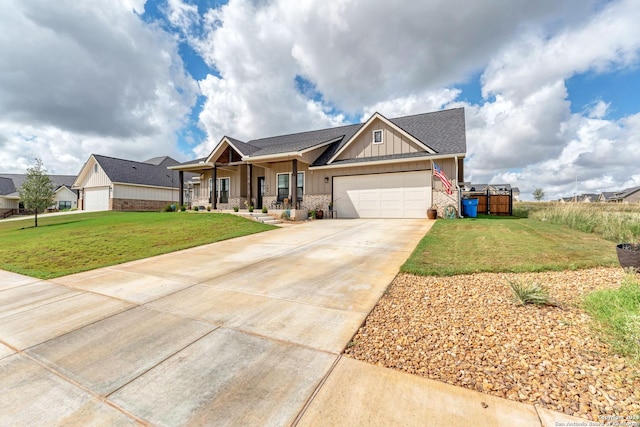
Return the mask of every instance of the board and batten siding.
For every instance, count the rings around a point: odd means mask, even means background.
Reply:
[[[113,189],[113,198],[118,199],[154,200],[155,201],[165,201],[178,200],[179,193],[179,189],[171,190],[172,189],[153,188],[141,186],[122,184],[114,184]]]
[[[84,181],[79,187],[104,187],[109,186],[113,184],[99,164],[96,172],[95,169],[96,162],[92,161]]]
[[[0,208],[5,209],[18,209],[19,205],[19,201],[18,200],[8,199],[4,197],[0,197]]]
[[[357,138],[351,142],[347,148],[338,156],[337,160],[344,160],[405,154],[425,151],[424,149],[413,142],[407,137],[395,129],[386,125],[381,119],[375,119],[371,124],[367,126]],[[378,144],[373,144],[373,130],[383,130],[383,142]]]

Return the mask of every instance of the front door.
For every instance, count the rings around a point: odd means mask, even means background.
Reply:
[[[257,204],[256,208],[258,209],[262,209],[263,205],[263,197],[265,193],[265,177],[259,177],[257,178],[258,182],[258,189],[257,200]]]

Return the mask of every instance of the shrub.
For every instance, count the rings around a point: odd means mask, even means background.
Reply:
[[[162,210],[162,212],[172,212],[173,210],[172,206],[171,204],[167,204]]]
[[[239,207],[237,206],[233,206],[233,210],[234,212],[238,212],[239,211]]]
[[[267,214],[268,213],[268,209],[266,207],[262,207],[262,212],[263,214]]]
[[[180,209],[182,212],[186,211],[187,207],[187,206],[183,204],[180,208]]]
[[[250,212],[253,212],[254,210],[254,208],[251,204],[248,208],[249,213]]]
[[[553,306],[558,305],[550,298],[548,291],[545,287],[535,283],[525,284],[514,281],[509,281],[513,296],[513,300],[517,303],[524,306],[528,304],[539,305],[551,305]]]
[[[289,210],[284,210],[281,215],[281,219],[285,220],[289,220],[290,218],[290,214]]]
[[[206,210],[209,211],[211,210],[211,205],[207,205]]]

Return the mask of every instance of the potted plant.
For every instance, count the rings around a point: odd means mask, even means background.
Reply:
[[[239,210],[239,206],[233,206],[233,210],[234,212],[238,212]]]
[[[266,206],[263,206],[262,208],[262,212],[263,214],[267,214],[268,212],[268,208],[267,210]]]
[[[248,210],[249,212],[253,212],[254,210],[254,209],[253,205],[249,205]]]
[[[636,243],[624,243],[622,244],[618,244],[616,248],[617,254],[620,264],[624,268],[633,268],[636,272],[640,272],[640,244]]]
[[[431,220],[435,220],[437,217],[438,212],[437,211],[437,207],[436,205],[432,205],[427,211],[427,218]]]
[[[324,212],[321,208],[321,206],[317,206],[315,212],[316,219],[323,219],[324,213]]]

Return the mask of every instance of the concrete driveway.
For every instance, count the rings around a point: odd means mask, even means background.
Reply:
[[[125,425],[138,423],[164,425],[290,425],[298,420],[340,360],[339,356],[431,223],[425,220],[328,220],[312,222],[44,282],[0,270],[0,425]]]
[[[307,426],[330,425],[529,426],[586,425],[586,421],[527,404],[519,403],[339,356],[431,223],[425,220],[328,220],[313,222],[48,281],[44,281],[0,270],[0,426],[240,425]]]

